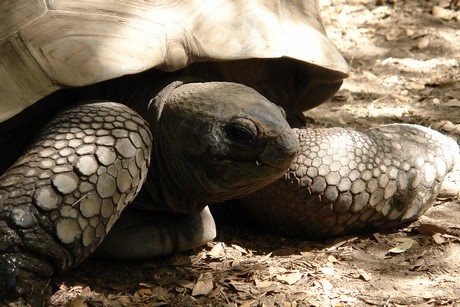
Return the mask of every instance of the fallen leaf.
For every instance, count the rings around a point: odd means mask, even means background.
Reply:
[[[334,268],[330,267],[322,267],[324,268],[319,268],[320,271],[325,275],[333,275],[335,271]]]
[[[439,6],[433,6],[432,11],[433,16],[436,18],[447,20],[449,20],[453,18],[454,17],[454,13],[451,11],[447,9],[443,8]]]
[[[210,256],[213,258],[221,258],[225,256],[225,252],[223,244],[220,242],[214,246],[208,254]]]
[[[205,295],[207,295],[213,289],[212,274],[209,272],[205,272],[207,273],[201,274],[193,288],[192,292],[192,296]]]
[[[159,286],[152,289],[152,295],[161,300],[166,300],[170,295],[169,296],[169,292],[166,288]]]
[[[333,255],[329,255],[327,258],[328,262],[335,263],[339,262],[338,261]]]
[[[375,240],[376,240],[379,245],[381,245],[385,244],[384,238],[383,238],[381,234],[377,233],[373,233],[373,236]]]
[[[358,269],[358,273],[363,280],[367,281],[367,282],[371,280],[371,276],[365,271],[362,269]]]
[[[440,233],[442,234],[446,233],[446,230],[443,228],[436,225],[428,224],[422,224],[416,228],[416,231],[421,234],[426,235],[432,235],[436,233]]]
[[[430,40],[428,36],[424,36],[418,43],[417,45],[418,49],[422,49],[426,48],[429,44]]]
[[[257,301],[255,300],[252,300],[248,301],[244,303],[241,305],[239,306],[242,307],[250,307],[255,305]]]
[[[438,244],[442,244],[446,242],[446,240],[442,237],[440,233],[436,233],[432,235],[432,237],[435,243]]]
[[[120,296],[122,297],[118,297],[116,300],[120,305],[125,306],[129,306],[132,302],[130,298],[126,296]]]
[[[256,286],[260,288],[264,288],[268,287],[272,285],[272,282],[267,280],[265,281],[260,281],[256,280],[255,282]]]
[[[251,288],[249,284],[245,282],[241,282],[234,280],[232,280],[229,282],[237,291],[242,292],[247,294],[251,294]]]
[[[152,296],[152,289],[150,288],[142,288],[138,290],[139,295],[142,296]]]
[[[334,287],[330,281],[326,279],[322,279],[321,281],[320,279],[320,282],[324,292],[327,293],[329,293]]]
[[[272,256],[272,252],[269,253],[261,258],[260,258],[258,262],[261,263],[265,262],[267,260]]]
[[[398,28],[400,27],[393,27],[385,36],[385,37],[387,41],[392,41],[397,40],[401,33],[401,30]]]
[[[248,251],[244,248],[236,244],[231,244],[232,247],[239,251],[243,254],[248,254]]]
[[[179,280],[175,282],[178,285],[187,289],[193,289],[194,283],[191,281],[186,280],[182,279],[183,280]]]
[[[453,107],[460,107],[460,100],[456,99],[452,99],[450,100],[445,103],[444,102],[444,106]]]
[[[415,242],[415,240],[408,238],[402,238],[397,241],[401,241],[403,242],[399,244],[393,248],[388,251],[388,252],[393,253],[402,253],[410,249]]]
[[[192,256],[190,260],[192,265],[196,264],[197,263],[206,257],[206,253],[204,252],[200,252],[198,255],[194,256]]]
[[[443,234],[442,237],[448,239],[453,239],[455,241],[460,241],[460,237],[447,234]]]
[[[88,306],[85,301],[86,299],[82,296],[79,295],[73,299],[67,306],[72,307],[86,307]]]
[[[414,263],[414,267],[420,267],[424,265],[425,264],[425,260],[422,258],[418,258]]]
[[[365,77],[370,80],[376,80],[380,81],[380,78],[378,77],[374,74],[369,71],[365,70],[362,71],[362,72],[364,76]]]
[[[291,273],[287,274],[281,275],[276,276],[276,279],[280,281],[285,282],[290,285],[292,285],[296,283],[302,278],[303,274],[304,273]]]

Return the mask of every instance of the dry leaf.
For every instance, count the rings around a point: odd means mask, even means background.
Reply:
[[[231,244],[232,247],[239,251],[243,254],[248,254],[248,251],[244,248],[236,244]]]
[[[446,239],[451,239],[455,241],[460,241],[460,237],[447,234],[443,234],[442,237]]]
[[[139,295],[142,296],[151,296],[152,294],[152,289],[150,288],[142,288],[138,290]]]
[[[444,102],[444,106],[453,107],[460,107],[460,100],[456,99],[452,99],[450,100],[445,103]]]
[[[192,292],[192,296],[205,295],[207,295],[213,289],[212,274],[209,272],[205,272],[207,273],[201,274],[193,288]]]
[[[447,20],[449,20],[453,18],[454,17],[454,13],[451,11],[447,9],[443,8],[439,6],[433,6],[432,11],[433,16],[436,18]]]
[[[427,47],[430,41],[430,40],[428,36],[424,36],[418,43],[417,47],[419,48],[417,49],[423,49]]]
[[[333,275],[335,271],[334,268],[330,267],[322,267],[324,268],[319,268],[320,271],[325,275]]]
[[[256,280],[255,282],[257,287],[261,288],[265,288],[271,286],[272,284],[272,282],[267,280],[268,281],[260,281]]]
[[[280,281],[288,283],[290,285],[292,285],[296,283],[302,278],[303,274],[304,273],[291,273],[287,274],[281,275],[276,276],[276,279]]]
[[[210,256],[213,258],[221,258],[225,256],[225,250],[223,244],[220,242],[214,246],[208,254]]]
[[[191,281],[186,280],[182,279],[183,280],[179,280],[175,282],[178,285],[187,289],[193,289],[194,283]]]
[[[358,269],[358,272],[360,276],[363,280],[367,281],[367,282],[371,280],[371,276],[365,271],[362,269]]]
[[[270,258],[272,254],[272,252],[269,253],[258,260],[259,263],[263,263],[264,262]]]
[[[79,295],[73,299],[68,305],[70,307],[86,307],[88,306],[85,301],[86,300],[84,296]]]
[[[244,303],[241,305],[239,306],[242,307],[250,307],[255,305],[257,301],[255,300],[252,300],[248,301]]]
[[[239,282],[235,280],[232,280],[229,282],[237,291],[242,292],[247,294],[251,294],[251,288],[249,284],[245,282]]]
[[[327,293],[329,293],[334,287],[330,281],[326,279],[322,279],[321,281],[320,279],[320,282],[324,292]]]
[[[200,252],[198,255],[194,256],[191,257],[190,261],[192,265],[196,264],[197,263],[206,257],[206,253],[204,252]]]
[[[365,77],[370,80],[376,80],[380,81],[380,78],[378,77],[374,74],[369,71],[365,70],[362,71],[362,72],[364,76]]]
[[[415,242],[415,240],[408,238],[401,238],[397,240],[403,242],[401,243],[388,251],[388,252],[393,253],[402,253],[410,249]]]
[[[406,37],[407,35],[410,39],[411,38],[415,35],[415,31],[413,29],[407,28],[405,29]]]
[[[338,261],[333,255],[329,255],[327,258],[328,262],[335,263],[339,262]]]
[[[163,287],[159,286],[156,287],[150,290],[152,290],[152,295],[159,299],[164,300],[165,300],[169,297],[169,293],[167,289]]]
[[[436,233],[440,233],[442,234],[446,233],[446,231],[445,229],[435,225],[429,224],[422,224],[416,228],[416,231],[421,234],[426,235],[432,235]]]
[[[124,306],[128,306],[132,303],[130,298],[126,296],[120,296],[122,297],[118,297],[116,300],[120,305]]]
[[[379,245],[381,245],[385,244],[385,242],[381,234],[377,233],[373,233],[373,236]]]
[[[435,243],[438,244],[442,244],[446,242],[446,240],[442,237],[440,233],[436,233],[432,235],[432,237]]]
[[[392,41],[397,40],[401,33],[401,30],[398,28],[400,27],[393,27],[385,36],[385,37],[387,41]]]
[[[418,258],[414,263],[414,267],[420,267],[424,265],[425,264],[425,260],[422,258]]]

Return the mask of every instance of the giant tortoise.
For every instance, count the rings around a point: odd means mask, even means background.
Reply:
[[[144,258],[194,247],[213,238],[216,230],[206,205],[243,197],[265,187],[277,203],[269,205],[259,217],[273,219],[284,206],[289,206],[279,221],[293,220],[294,234],[317,235],[314,228],[301,226],[314,218],[325,231],[319,234],[333,234],[362,229],[367,225],[382,227],[412,219],[423,213],[433,201],[443,177],[451,167],[459,149],[450,140],[431,130],[411,125],[384,126],[367,132],[355,132],[342,129],[306,129],[303,112],[323,102],[336,92],[347,75],[347,65],[338,51],[325,35],[316,0],[264,1],[236,0],[181,1],[57,0],[6,0],[1,3],[0,50],[1,57],[0,74],[0,134],[2,175],[0,179],[0,293],[5,299],[38,304],[48,295],[44,286],[51,275],[75,266],[93,253],[132,258]],[[259,197],[254,194],[246,199],[252,207]],[[285,174],[280,187],[269,186]],[[100,249],[96,250],[113,225],[113,229]],[[121,213],[134,199],[133,208]]]

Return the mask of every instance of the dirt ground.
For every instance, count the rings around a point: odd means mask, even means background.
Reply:
[[[202,248],[170,257],[144,262],[121,262],[102,260],[90,260],[77,268],[50,281],[57,288],[52,298],[53,306],[277,306],[460,306],[460,202],[455,199],[441,199],[422,219],[406,228],[387,233],[340,237],[321,242],[280,237],[227,225],[220,226],[217,239]],[[350,66],[350,75],[337,95],[327,103],[307,113],[312,126],[347,126],[363,129],[385,123],[404,122],[438,126],[449,121],[454,124],[460,124],[460,4],[458,0],[421,1],[373,0],[322,0],[322,13],[328,34],[345,56]],[[444,129],[460,135],[453,125],[447,122]]]

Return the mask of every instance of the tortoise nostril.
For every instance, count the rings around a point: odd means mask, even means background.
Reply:
[[[265,151],[261,153],[260,158],[262,162],[277,168],[283,169],[287,169],[291,163],[297,155],[300,150],[300,145],[297,137],[295,133],[291,129],[287,129],[274,140],[274,146],[268,147]]]

